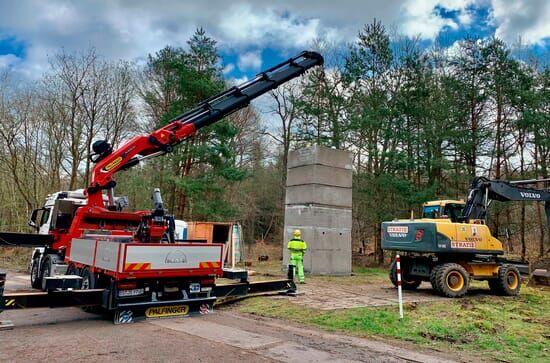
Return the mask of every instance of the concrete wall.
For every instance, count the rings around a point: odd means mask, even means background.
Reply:
[[[334,275],[351,274],[351,264],[352,256],[351,249],[352,203],[352,154],[346,151],[331,149],[319,146],[314,146],[289,153],[285,204],[285,243],[283,263],[285,269],[288,265],[289,256],[286,245],[295,229],[301,229],[302,237],[308,244],[308,251],[304,259],[304,269],[311,274]]]

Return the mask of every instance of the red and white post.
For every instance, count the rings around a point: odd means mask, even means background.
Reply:
[[[396,255],[396,270],[397,278],[398,298],[399,310],[399,314],[401,321],[403,318],[403,311],[402,290],[402,279],[401,270],[400,255]]]

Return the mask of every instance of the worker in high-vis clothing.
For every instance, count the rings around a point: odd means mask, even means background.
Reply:
[[[293,233],[293,238],[288,243],[287,247],[289,251],[290,255],[290,268],[294,269],[295,272],[297,272],[298,278],[300,283],[305,283],[305,279],[303,265],[303,257],[307,249],[307,245],[305,241],[301,239],[301,231],[297,229]]]

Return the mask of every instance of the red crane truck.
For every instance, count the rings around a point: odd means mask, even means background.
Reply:
[[[94,308],[114,312],[115,323],[131,322],[138,317],[185,315],[191,312],[209,313],[218,296],[239,290],[244,293],[274,288],[266,285],[254,285],[245,281],[237,287],[221,287],[216,285],[216,278],[223,275],[222,254],[223,244],[188,243],[174,239],[174,218],[166,213],[159,190],[153,191],[153,210],[133,212],[122,211],[125,199],[114,197],[115,182],[113,177],[117,172],[128,169],[147,159],[172,152],[174,147],[202,128],[210,125],[248,105],[250,101],[288,81],[301,75],[312,67],[324,64],[319,53],[306,51],[257,75],[254,79],[229,89],[201,103],[197,107],[174,118],[164,126],[146,135],[136,136],[114,151],[106,140],[95,141],[90,158],[95,164],[89,186],[83,191],[60,192],[50,195],[44,208],[33,211],[30,222],[40,233],[31,235],[8,233],[0,234],[0,245],[16,245],[39,246],[32,257],[31,268],[31,283],[34,288],[41,289],[47,293],[8,294],[0,295],[0,308],[39,306],[94,305]]]

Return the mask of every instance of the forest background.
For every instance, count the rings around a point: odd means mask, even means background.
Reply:
[[[550,147],[550,70],[547,54],[534,53],[519,44],[507,44],[497,38],[466,37],[451,47],[425,46],[421,39],[392,34],[378,21],[362,26],[353,44],[334,44],[319,38],[311,47],[325,56],[325,67],[312,70],[307,75],[280,88],[241,111],[185,140],[172,154],[155,159],[117,175],[116,195],[128,195],[131,210],[149,209],[152,188],[160,186],[168,210],[183,220],[234,221],[242,222],[246,244],[264,243],[282,250],[287,151],[315,144],[348,150],[354,154],[353,209],[353,241],[355,255],[368,255],[368,263],[381,264],[384,256],[380,248],[380,222],[419,212],[422,201],[447,198],[464,199],[473,175],[509,180],[549,177]],[[37,81],[23,82],[6,70],[0,76],[0,231],[30,231],[26,221],[33,208],[40,208],[47,193],[86,187],[93,166],[88,157],[93,141],[105,138],[116,147],[138,134],[146,134],[205,99],[233,85],[225,78],[216,40],[200,27],[182,48],[168,46],[148,56],[146,64],[107,60],[93,48],[70,53],[62,49],[50,58],[50,69]],[[493,203],[488,222],[495,236],[502,239],[508,252],[533,260],[550,253],[549,235],[543,203]],[[505,238],[505,228],[512,230],[511,238]]]

